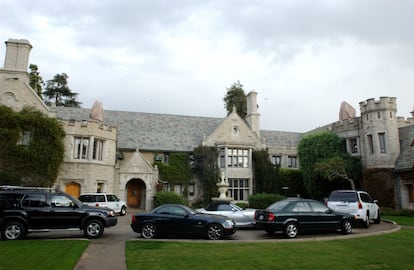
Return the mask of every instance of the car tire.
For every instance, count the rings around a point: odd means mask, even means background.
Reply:
[[[18,221],[8,221],[3,227],[1,231],[1,238],[4,240],[18,240],[22,239],[26,236],[27,230],[26,226],[20,222]]]
[[[207,238],[210,240],[219,240],[223,239],[224,235],[224,230],[222,226],[218,224],[209,224],[207,228]]]
[[[345,219],[345,221],[344,219],[342,223],[342,227],[341,229],[343,234],[350,234],[352,231],[352,224],[350,220],[349,219]]]
[[[367,212],[366,217],[366,219],[362,222],[364,222],[363,225],[364,228],[369,228],[370,226],[370,221],[369,212]]]
[[[124,206],[123,205],[120,212],[120,216],[124,216],[126,213],[126,207]]]
[[[283,231],[285,236],[288,238],[295,238],[297,235],[299,231],[299,229],[297,223],[293,222],[288,222],[285,226]]]
[[[381,222],[380,211],[378,209],[377,215],[377,217],[378,218],[374,219],[374,224],[379,224]]]
[[[86,222],[83,229],[85,237],[91,239],[95,239],[100,238],[103,234],[104,230],[104,226],[102,222],[96,219],[91,219],[87,221]]]
[[[151,223],[147,223],[143,225],[141,229],[141,237],[147,239],[153,239],[157,237],[158,230],[155,224]]]

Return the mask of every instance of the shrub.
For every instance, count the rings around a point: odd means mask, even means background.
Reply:
[[[237,202],[236,205],[243,209],[247,208],[248,207],[249,207],[248,203],[242,202]]]
[[[410,209],[403,209],[397,210],[390,208],[386,207],[382,207],[381,210],[381,215],[392,216],[403,216],[414,217],[414,210]]]
[[[254,195],[253,195],[248,199],[249,203],[249,207],[259,209],[264,209],[275,202],[279,201],[286,198],[285,196],[279,194],[259,193]]]
[[[166,191],[160,191],[159,193],[158,191],[154,197],[154,207],[157,207],[164,204],[181,204],[186,205],[186,202],[184,198],[180,195],[174,192]]]

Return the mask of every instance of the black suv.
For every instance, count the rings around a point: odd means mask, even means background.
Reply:
[[[1,238],[4,240],[14,240],[24,238],[29,232],[62,229],[78,229],[83,231],[85,237],[92,239],[101,237],[105,227],[115,226],[118,223],[114,213],[110,208],[101,208],[83,205],[80,201],[61,191],[47,188],[10,186],[0,186],[0,222]]]

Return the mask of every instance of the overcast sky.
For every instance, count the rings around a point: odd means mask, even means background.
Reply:
[[[67,73],[69,87],[78,94],[83,107],[90,108],[96,100],[103,102],[103,109],[225,118],[226,114],[223,99],[227,90],[233,83],[240,81],[246,94],[254,89],[258,94],[259,112],[261,116],[261,129],[302,132],[337,121],[341,102],[346,101],[359,112],[359,102],[383,96],[392,96],[397,98],[399,116],[410,117],[414,102],[414,0],[327,0],[323,1],[301,0],[288,1],[264,0],[145,0],[116,1],[98,0],[51,1],[41,0],[0,0],[0,42],[13,38],[29,40],[32,45],[30,63],[37,64],[44,81],[52,79],[55,74]],[[0,61],[4,64],[5,46],[2,42]]]

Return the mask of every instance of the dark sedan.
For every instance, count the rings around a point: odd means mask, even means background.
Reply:
[[[211,240],[217,240],[222,239],[226,236],[233,235],[236,231],[236,226],[233,220],[223,216],[211,215],[203,214],[183,205],[173,204],[168,204],[166,205],[162,205],[147,213],[141,212],[133,214],[132,217],[131,227],[134,232],[141,234],[141,237],[148,239],[155,238],[161,235],[174,235],[201,236],[206,237]]]
[[[336,212],[327,207],[323,203],[313,200],[296,198],[294,199],[288,199],[277,202],[271,205],[266,210],[257,210],[255,213],[256,226],[264,230],[269,233],[273,233],[279,231],[283,232],[287,238],[295,238],[300,232],[311,231],[332,231],[341,230],[343,234],[348,234],[352,232],[353,216],[345,213]]]

